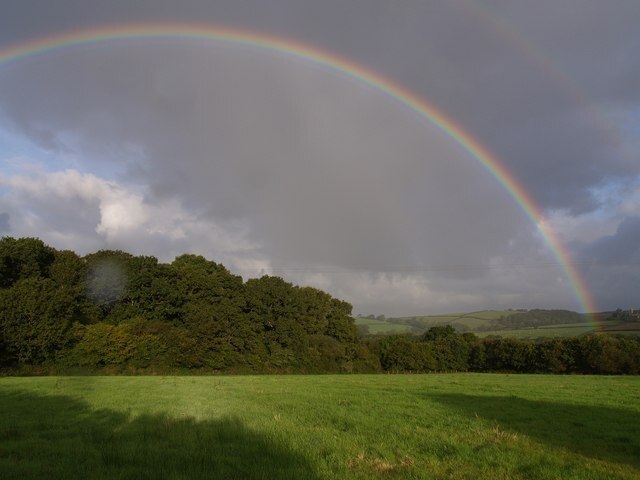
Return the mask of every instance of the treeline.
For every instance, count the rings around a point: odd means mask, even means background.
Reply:
[[[224,266],[195,255],[181,255],[169,264],[159,263],[155,257],[133,255],[120,251],[101,251],[81,257],[70,251],[59,251],[34,238],[17,239],[7,237],[0,239],[0,366],[6,369],[40,365],[54,369],[80,369],[118,372],[140,370],[163,372],[179,369],[199,369],[208,371],[311,372],[375,371],[380,364],[358,339],[349,304],[315,288],[294,286],[280,278],[268,276],[243,282],[241,277],[231,274]]]
[[[266,276],[245,281],[223,266],[198,255],[183,254],[168,264],[149,256],[135,256],[121,251],[103,250],[82,257],[72,252],[53,249],[37,238],[0,238],[0,370],[6,373],[40,372],[164,373],[189,371],[212,372],[396,372],[497,371],[571,373],[640,373],[640,339],[629,337],[592,336],[534,342],[509,339],[479,339],[471,333],[457,334],[452,327],[433,327],[421,337],[359,338],[351,314],[351,305],[315,288],[295,286],[278,277]]]
[[[640,336],[628,336],[590,335],[578,337],[543,339],[535,341],[510,338],[496,338],[480,339],[472,333],[459,334],[450,326],[432,328],[421,337],[409,336],[394,336],[372,341],[371,347],[378,352],[382,368],[386,371],[399,372],[433,372],[456,371],[540,373],[628,374],[640,374]]]

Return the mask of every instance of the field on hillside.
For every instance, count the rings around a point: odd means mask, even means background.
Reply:
[[[383,320],[364,318],[354,318],[356,326],[367,326],[367,333],[373,335],[388,335],[399,334],[418,333],[417,330],[408,325],[394,323]]]
[[[457,313],[442,315],[407,317],[397,317],[382,319],[374,319],[362,317],[354,318],[356,325],[368,326],[368,334],[376,335],[385,334],[402,334],[406,333],[421,334],[430,328],[435,326],[452,324],[457,325],[462,325],[468,329],[473,330],[490,325],[492,320],[496,320],[503,316],[519,313],[515,311],[499,310],[487,310],[467,313]]]
[[[1,478],[88,478],[111,479],[140,478],[361,479],[376,478],[603,479],[640,477],[640,377],[472,374],[442,375],[219,376],[199,377],[41,377],[0,379],[0,464]]]
[[[496,320],[504,316],[517,314],[520,313],[516,311],[498,310],[485,310],[465,313],[457,313],[442,315],[438,315],[411,317],[403,317],[390,320],[395,321],[417,321],[423,326],[425,330],[433,326],[449,324],[454,324],[463,325],[470,329],[475,329],[483,327],[490,324],[492,320]]]
[[[478,337],[496,336],[526,339],[567,337],[573,337],[597,332],[618,335],[626,334],[631,335],[636,335],[640,334],[640,328],[633,328],[634,324],[626,324],[615,321],[604,321],[599,323],[599,328],[597,331],[591,324],[565,324],[542,326],[534,328],[509,329],[475,332]]]
[[[563,323],[533,327],[510,328],[497,326],[494,322],[503,317],[523,313],[516,310],[486,310],[466,313],[457,313],[442,315],[407,317],[396,317],[381,319],[373,319],[362,317],[355,318],[356,325],[367,327],[362,333],[366,335],[382,335],[405,334],[421,335],[430,328],[436,326],[451,325],[459,330],[472,332],[480,337],[495,336],[525,339],[570,337],[588,334],[596,331],[591,322],[585,321],[581,323]],[[599,331],[603,333],[636,335],[640,335],[640,322],[631,322],[623,323],[617,320],[598,320]]]

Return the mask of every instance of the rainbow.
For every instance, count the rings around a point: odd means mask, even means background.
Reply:
[[[522,185],[493,154],[450,118],[414,93],[384,76],[341,56],[286,38],[234,28],[206,25],[172,23],[168,24],[151,23],[93,27],[28,41],[0,49],[0,65],[35,55],[73,46],[91,44],[119,39],[155,39],[162,38],[210,40],[278,52],[316,64],[352,78],[389,96],[438,127],[473,158],[477,159],[511,196],[535,225],[571,284],[581,308],[586,313],[598,312],[596,305],[569,254],[556,235],[546,223],[542,212]],[[592,317],[592,324],[597,327]]]

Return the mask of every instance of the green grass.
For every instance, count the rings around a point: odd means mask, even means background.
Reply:
[[[476,329],[490,324],[492,319],[496,319],[507,314],[516,312],[500,311],[479,311],[481,312],[461,313],[456,313],[452,314],[416,317],[403,317],[384,319],[372,319],[361,317],[354,318],[355,324],[367,326],[369,334],[376,335],[409,334],[421,334],[433,326],[452,324],[460,324],[465,326],[469,329]],[[405,322],[416,319],[422,327],[416,327]]]
[[[379,323],[377,324],[373,324],[368,326],[368,330],[369,334],[388,334],[386,335],[398,334],[417,333],[413,328],[407,325],[396,324],[388,323]]]
[[[472,330],[490,325],[492,321],[511,314],[516,314],[520,313],[516,311],[498,310],[485,310],[465,313],[455,313],[443,315],[438,315],[411,317],[403,317],[392,320],[397,321],[406,321],[414,319],[420,322],[425,330],[434,326],[452,324],[460,324]]]
[[[499,330],[480,332],[475,332],[478,337],[497,336],[525,339],[546,338],[567,337],[578,336],[594,332],[594,327],[589,324],[577,324],[562,324],[541,326],[537,328],[528,328],[504,330]],[[604,321],[599,323],[603,327],[614,326],[619,322],[611,321]],[[614,334],[618,332],[614,330],[607,332]]]
[[[640,478],[640,377],[615,377],[460,374],[454,375],[254,376],[192,377],[45,377],[0,379],[0,476],[4,479],[22,478],[173,479],[193,478],[310,479],[428,478],[475,479],[575,479]]]
[[[408,325],[393,323],[383,320],[360,318],[355,318],[355,325],[363,325],[367,326],[369,334],[376,335],[387,334],[385,335],[416,333],[415,329]]]

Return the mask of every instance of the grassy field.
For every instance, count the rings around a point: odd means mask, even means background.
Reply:
[[[485,326],[490,324],[492,320],[496,320],[504,316],[519,313],[515,311],[499,310],[484,310],[465,313],[455,313],[443,315],[436,315],[416,317],[404,317],[397,320],[405,320],[414,319],[418,321],[424,326],[425,330],[433,326],[449,324],[458,324],[463,325],[470,329],[474,329]]]
[[[478,337],[496,336],[526,339],[545,338],[568,337],[578,336],[591,333],[597,330],[591,324],[560,324],[556,325],[543,326],[536,328],[529,328],[475,332]],[[602,328],[598,331],[611,334],[640,334],[640,329],[633,329],[633,324],[621,324],[615,321],[605,321],[598,323]]]
[[[374,335],[387,334],[402,334],[406,333],[421,334],[433,326],[453,324],[463,325],[472,330],[490,325],[492,320],[496,320],[505,315],[519,313],[514,311],[498,310],[486,310],[474,312],[412,317],[401,317],[385,319],[372,319],[361,317],[354,318],[356,325],[366,325],[368,328],[368,333]],[[408,321],[415,322],[419,322],[420,328],[407,324]]]
[[[383,320],[363,318],[354,318],[356,326],[362,325],[366,326],[368,330],[368,334],[377,335],[390,335],[395,334],[418,333],[415,329],[408,325],[393,323]]]
[[[371,478],[578,479],[640,478],[640,377],[615,377],[462,374],[452,375],[252,376],[174,377],[45,377],[0,379],[0,476],[4,479],[22,478],[175,479],[191,478],[310,479]]]

